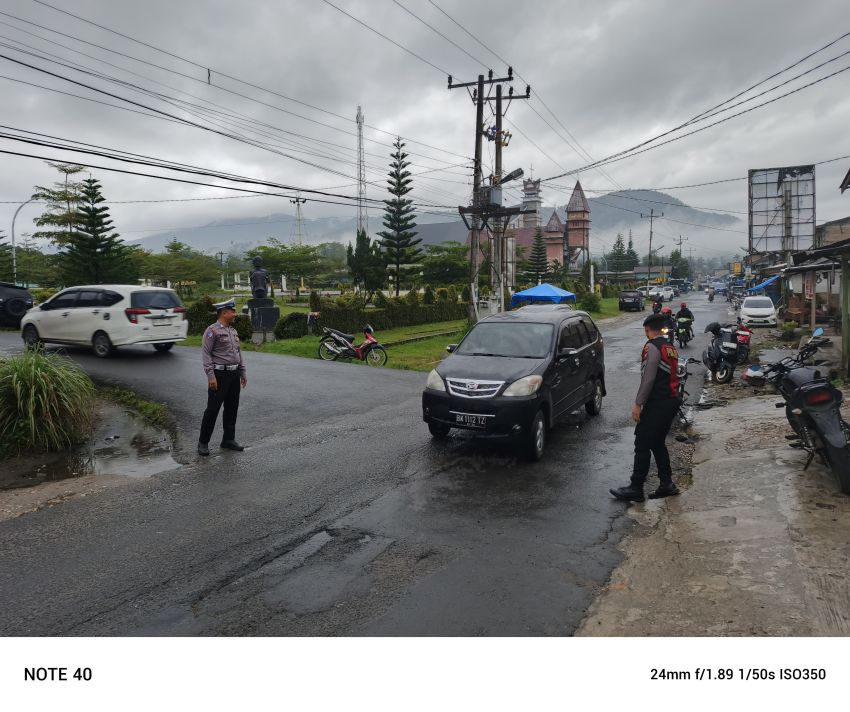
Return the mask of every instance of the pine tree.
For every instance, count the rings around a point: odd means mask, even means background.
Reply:
[[[417,233],[413,229],[416,225],[412,200],[403,197],[412,190],[410,173],[406,168],[411,164],[406,160],[408,156],[403,150],[405,145],[399,136],[394,143],[395,152],[391,154],[392,161],[389,173],[388,189],[393,198],[384,202],[386,206],[382,223],[386,229],[377,233],[383,239],[379,242],[387,261],[394,271],[396,296],[399,295],[403,266],[414,264],[422,253],[416,246],[421,242],[421,238],[414,239]]]
[[[348,245],[346,258],[349,271],[355,283],[361,291],[367,292],[367,301],[375,291],[382,288],[386,282],[386,265],[378,241],[372,242],[364,230],[358,230],[356,240],[356,246]]]
[[[535,284],[539,284],[546,278],[548,271],[548,263],[546,251],[546,246],[543,237],[542,226],[537,226],[535,233],[530,256],[526,266],[526,272]]]
[[[44,238],[59,246],[65,245],[70,238],[80,218],[78,207],[82,197],[83,182],[71,180],[73,176],[85,170],[83,166],[47,162],[49,166],[59,171],[63,176],[62,180],[54,183],[53,187],[35,186],[35,192],[32,196],[32,200],[47,202],[47,210],[35,220],[37,226],[44,229],[37,231],[33,234],[33,238]]]
[[[129,259],[128,250],[118,234],[112,231],[112,222],[101,191],[101,186],[93,177],[82,181],[81,197],[78,207],[78,221],[64,239],[61,263],[63,275],[68,284],[126,283],[135,279],[135,264]]]
[[[608,262],[608,268],[618,276],[620,273],[629,269],[628,265],[629,257],[624,242],[622,234],[618,233],[610,254],[607,256]]]
[[[626,253],[627,260],[625,270],[634,270],[640,263],[640,258],[634,248],[633,243],[632,232],[630,228],[629,235],[628,245]]]

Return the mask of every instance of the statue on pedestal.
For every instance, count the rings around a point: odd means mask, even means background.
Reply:
[[[258,256],[252,259],[254,268],[249,274],[249,278],[251,286],[251,291],[254,298],[261,299],[266,298],[269,292],[270,284],[270,279],[269,272],[262,265],[262,258]]]

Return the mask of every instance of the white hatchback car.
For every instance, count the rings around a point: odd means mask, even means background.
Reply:
[[[741,305],[739,317],[742,323],[747,326],[777,326],[777,321],[776,310],[772,301],[769,297],[763,296],[751,296],[745,298]]]
[[[175,291],[163,288],[126,285],[90,285],[64,289],[47,301],[29,310],[21,321],[21,334],[26,346],[30,347],[45,342],[72,345],[90,345],[98,357],[107,358],[117,346],[151,344],[157,351],[166,352],[177,342],[186,339],[188,328],[186,310]]]

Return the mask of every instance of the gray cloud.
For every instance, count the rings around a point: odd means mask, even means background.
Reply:
[[[4,124],[288,184],[354,194],[354,124],[227,79],[222,72],[352,119],[360,103],[369,124],[446,150],[438,151],[410,142],[415,171],[459,161],[473,152],[473,106],[460,90],[448,91],[442,73],[404,52],[318,0],[243,3],[151,0],[141,3],[81,0],[73,4],[73,12],[197,62],[196,67],[77,21],[28,0],[6,0],[3,11],[187,74],[179,77],[1,17],[5,21],[145,75],[143,80],[0,24],[0,34],[174,96],[180,89],[281,129],[348,146],[349,150],[310,144],[322,157],[296,153],[288,142],[311,143],[283,133],[259,139],[289,145],[280,149],[343,173],[343,177],[206,132],[2,80]],[[690,118],[836,37],[847,14],[842,0],[821,0],[802,6],[789,2],[531,2],[436,0],[438,4],[516,68],[594,158],[609,155]],[[749,114],[605,169],[622,187],[662,187],[744,175],[751,168],[813,162],[849,153],[845,118],[850,107],[849,72]],[[290,212],[291,204],[277,197],[188,203],[111,204],[117,227],[127,238],[213,220]],[[333,0],[338,5],[461,80],[470,80],[486,69],[387,0]],[[507,117],[543,150],[541,154],[516,130],[504,162],[547,177],[585,164],[529,107],[517,100]],[[109,201],[142,200],[214,196],[225,192],[97,171]],[[5,156],[0,177],[0,200],[26,200],[35,184],[53,181],[55,174],[41,162]],[[416,180],[416,193],[422,201],[449,206],[467,201],[469,183],[461,167]],[[818,167],[818,222],[845,216],[850,206],[835,188],[850,165],[850,160]],[[740,182],[680,191],[675,196],[694,205],[746,211],[746,184]],[[424,0],[401,2],[499,73],[506,68]],[[65,83],[0,59],[0,74],[115,103],[119,103]],[[735,248],[745,237],[692,229],[691,247]],[[51,69],[170,112],[177,108],[54,65]],[[368,179],[384,185],[388,147],[368,141]],[[352,215],[353,208],[309,203],[305,209],[313,215]],[[206,85],[206,67],[212,68],[212,82],[285,110],[263,106]],[[607,177],[591,170],[581,180],[590,188],[612,188]],[[31,229],[36,208],[28,205],[18,218],[17,234]],[[547,203],[565,203],[568,190],[545,188]],[[0,224],[8,234],[14,203],[0,205]],[[818,56],[827,59],[850,49],[850,38]],[[1,53],[50,68],[49,64],[3,48]],[[392,137],[367,129],[367,138],[389,144]],[[349,133],[296,118],[285,111],[298,113]],[[537,100],[531,104],[563,133]],[[369,197],[384,198],[380,187],[370,186]],[[850,65],[850,56],[831,65],[833,70]],[[0,149],[28,150],[0,140]],[[151,83],[152,78],[174,87],[173,91]]]

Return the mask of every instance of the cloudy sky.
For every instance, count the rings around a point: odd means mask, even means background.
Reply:
[[[501,77],[511,62],[518,94],[531,83],[533,100],[513,102],[507,115],[513,138],[505,154],[505,169],[519,167],[539,178],[551,178],[629,148],[690,120],[850,31],[846,0],[695,1],[469,0],[258,0],[251,3],[215,0],[100,0],[48,1],[84,19],[75,18],[34,0],[4,0],[0,13],[0,80],[4,134],[26,131],[290,186],[356,196],[354,116],[359,103],[366,117],[365,143],[369,198],[381,199],[392,135],[405,137],[416,177],[414,196],[423,209],[439,214],[469,200],[475,110],[464,90],[447,90],[446,73],[467,82],[491,67]],[[778,101],[654,150],[580,173],[589,197],[619,188],[664,188],[745,176],[748,169],[819,162],[850,154],[850,70]],[[228,218],[251,218],[293,211],[287,197],[237,197],[235,192],[91,169],[101,181],[119,231],[126,238]],[[737,103],[834,58],[838,59],[754,100],[668,136],[678,136],[850,66],[850,36],[732,102]],[[57,175],[40,160],[2,154],[0,225],[8,237],[13,211],[38,185],[52,182]],[[817,223],[850,215],[850,195],[841,196],[836,188],[850,166],[850,158],[817,166]],[[695,206],[747,213],[745,180],[667,192]],[[13,141],[0,138],[0,149],[171,176],[169,171]],[[709,256],[724,247],[745,244],[747,236],[694,229],[690,245]],[[564,204],[575,178],[565,177],[543,183],[546,204]],[[304,208],[306,217],[355,215],[354,207],[310,201]],[[18,216],[16,235],[30,230],[39,207],[28,204]],[[238,140],[182,123],[180,119],[244,139]],[[659,230],[679,233],[684,226],[658,224]],[[184,178],[219,184],[225,181],[183,174]],[[485,147],[485,174],[493,154]]]

